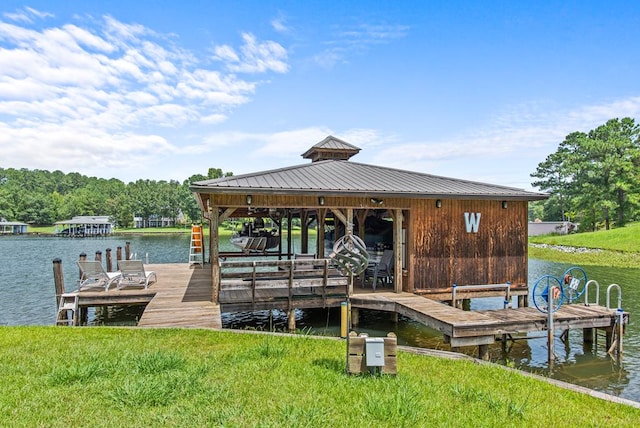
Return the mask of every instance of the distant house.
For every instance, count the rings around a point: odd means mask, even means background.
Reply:
[[[3,218],[0,218],[0,234],[27,234],[27,224],[19,222],[10,222]]]
[[[545,221],[540,221],[536,222],[528,222],[528,236],[534,236],[552,234],[566,235],[576,230],[577,226],[576,224],[569,221],[559,221],[555,222]]]
[[[76,216],[71,219],[56,222],[54,232],[55,233],[62,236],[79,237],[104,236],[112,234],[113,225],[110,221],[108,216]]]
[[[176,226],[176,223],[184,223],[185,218],[184,214],[180,212],[176,218],[162,217],[158,215],[152,215],[147,218],[146,219],[140,216],[134,216],[134,228],[144,228],[167,227],[171,227]]]

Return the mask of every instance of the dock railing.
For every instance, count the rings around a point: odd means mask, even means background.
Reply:
[[[331,259],[293,259],[289,260],[224,261],[220,263],[220,292],[234,299],[241,298],[243,291],[251,290],[250,302],[254,305],[261,300],[259,292],[266,293],[269,289],[274,297],[287,299],[290,305],[294,298],[302,298],[306,295],[320,297],[325,300],[330,291],[333,295],[338,289],[346,291],[347,278],[340,275],[333,265]],[[225,300],[221,295],[221,303]]]
[[[463,291],[486,290],[500,289],[505,288],[504,305],[504,309],[510,307],[511,297],[510,291],[511,287],[511,282],[507,282],[503,284],[489,284],[467,285],[462,285],[453,284],[452,289],[452,297],[451,306],[457,307],[457,302],[458,298],[457,296],[458,292]]]

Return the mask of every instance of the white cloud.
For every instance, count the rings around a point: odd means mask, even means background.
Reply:
[[[312,59],[315,63],[324,68],[332,68],[338,63],[347,62],[349,56],[357,53],[361,53],[367,51],[376,45],[387,44],[396,39],[403,38],[408,34],[410,27],[405,25],[373,24],[360,24],[349,27],[333,27],[332,38],[324,42],[328,47],[321,52],[314,55]]]
[[[42,12],[30,7],[25,7],[24,10],[19,10],[13,13],[7,12],[2,15],[9,20],[16,22],[27,23],[33,23],[35,18],[43,19],[53,17],[53,14]]]
[[[276,17],[277,18],[272,19],[270,23],[273,29],[278,32],[280,33],[287,34],[292,32],[292,28],[288,26],[286,21],[287,21],[286,17],[281,14]]]
[[[119,170],[131,168],[154,157],[158,161],[180,151],[178,145],[188,145],[178,130],[196,126],[212,127],[225,121],[233,107],[249,102],[255,92],[257,83],[210,65],[210,59],[180,48],[167,37],[139,24],[122,23],[109,15],[100,20],[81,18],[78,22],[42,28],[32,27],[33,19],[51,16],[46,13],[26,9],[21,12],[28,20],[13,16],[13,23],[0,21],[0,119],[2,134],[0,138],[3,148],[2,167],[55,168],[97,174],[86,165],[111,166]],[[261,73],[269,71],[284,72],[288,69],[286,49],[272,41],[259,41],[249,34],[245,34],[238,58],[229,57],[234,71],[242,70]]]
[[[270,41],[258,42],[255,36],[249,33],[243,33],[242,37],[245,44],[240,49],[239,53],[234,49],[227,45],[218,46],[214,50],[214,59],[224,62],[227,68],[232,72],[251,73],[263,73],[269,71],[280,73],[285,73],[289,70],[289,66],[287,62],[287,53],[286,49],[276,42]]]

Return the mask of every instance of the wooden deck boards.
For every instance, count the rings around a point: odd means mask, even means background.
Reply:
[[[158,277],[158,282],[151,287],[157,293],[147,306],[139,321],[138,326],[143,327],[179,327],[202,328],[222,328],[220,307],[212,302],[211,269],[185,264],[165,264],[147,265],[146,269],[155,271]]]
[[[465,311],[422,297],[406,293],[376,293],[374,294],[359,294],[351,298],[351,306],[397,312],[443,333],[453,346],[461,346],[491,343],[496,335],[523,333],[546,330],[548,316],[531,307],[480,311]],[[614,324],[615,311],[596,305],[587,306],[575,304],[562,306],[554,315],[554,325],[557,330],[583,328],[608,328]]]
[[[220,306],[212,303],[211,270],[183,263],[146,265],[147,270],[155,271],[159,280],[147,290],[134,288],[119,290],[80,292],[80,306],[129,304],[148,304],[138,324],[142,327],[174,327],[221,328]],[[492,343],[497,335],[523,333],[546,330],[547,316],[533,307],[479,311],[464,311],[419,295],[409,293],[373,292],[359,288],[350,298],[352,307],[397,312],[440,332],[455,346],[462,346]],[[329,287],[325,290],[320,287],[296,287],[290,291],[278,282],[276,289],[268,284],[253,294],[243,280],[241,288],[231,280],[220,294],[235,302],[229,305],[244,310],[258,309],[253,299],[264,299],[258,306],[266,308],[270,306],[281,309],[286,306],[305,308],[310,307],[338,306],[344,299],[338,295],[347,291],[342,279],[340,286]],[[610,328],[614,323],[615,311],[594,305],[588,306],[574,304],[562,306],[553,317],[556,329],[595,328]],[[624,320],[628,322],[628,313]]]
[[[79,293],[79,303],[81,307],[119,305],[145,304],[147,305],[138,323],[139,327],[181,327],[204,328],[222,328],[220,307],[212,302],[211,269],[194,266],[190,267],[188,263],[177,263],[175,264],[149,264],[144,266],[147,271],[154,271],[157,276],[157,282],[152,284],[147,290],[140,287],[130,287],[119,290],[112,288],[107,291],[83,291]]]

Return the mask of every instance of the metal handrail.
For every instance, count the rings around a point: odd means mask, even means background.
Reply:
[[[607,287],[606,303],[607,309],[611,309],[610,306],[610,292],[613,287],[617,288],[618,292],[618,304],[617,308],[622,308],[622,294],[621,287],[617,284],[612,284]]]
[[[585,297],[585,301],[584,302],[585,306],[590,306],[590,304],[588,300],[589,296],[589,292],[588,294],[590,284],[593,283],[596,285],[596,298],[595,305],[599,305],[599,283],[595,280],[589,280],[585,285],[584,293]]]

